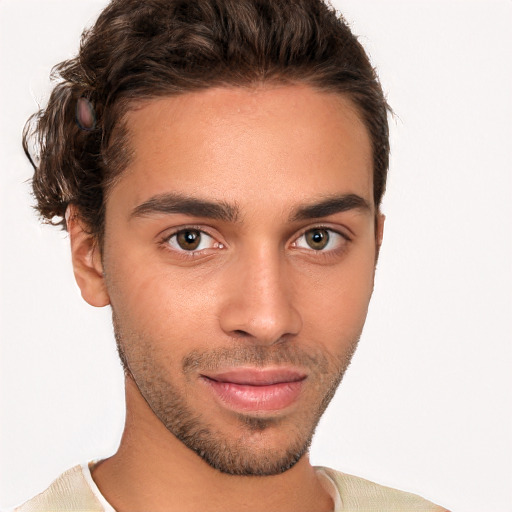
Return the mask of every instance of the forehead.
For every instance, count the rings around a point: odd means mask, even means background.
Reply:
[[[177,96],[148,100],[127,114],[126,123],[133,157],[112,192],[112,197],[121,196],[126,205],[133,206],[159,194],[171,192],[231,202],[257,205],[261,208],[274,207],[291,208],[296,203],[339,193],[353,193],[361,196],[373,205],[372,150],[367,130],[352,102],[339,94],[320,92],[306,86],[243,88],[217,88]]]

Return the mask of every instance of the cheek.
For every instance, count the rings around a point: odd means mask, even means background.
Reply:
[[[233,286],[233,273],[228,265],[221,269],[213,265],[200,265],[196,267],[181,267],[167,264],[164,258],[136,249],[136,243],[123,245],[119,239],[106,250],[105,266],[107,285],[113,309],[125,334],[145,339],[156,348],[173,346],[176,353],[200,345],[205,348],[215,344],[215,338],[221,335],[219,316],[226,302],[237,301],[239,290]],[[375,259],[369,242],[357,248],[342,263],[332,266],[298,266],[291,261],[286,286],[291,292],[291,305],[301,314],[305,338],[315,339],[321,343],[321,337],[333,343],[358,337],[365,321],[368,305],[372,293]]]
[[[374,283],[374,258],[362,255],[349,265],[341,265],[328,274],[322,274],[316,279],[312,279],[307,286],[302,288],[300,309],[303,313],[304,325],[321,332],[328,339],[349,340],[359,336],[365,321]]]
[[[153,343],[169,345],[175,338],[185,343],[187,339],[197,338],[197,334],[205,325],[215,310],[213,291],[209,290],[201,277],[191,275],[187,271],[172,269],[165,265],[160,265],[156,262],[144,264],[137,258],[121,258],[119,262],[107,269],[107,284],[112,306],[124,331],[136,333],[140,336],[149,337]]]

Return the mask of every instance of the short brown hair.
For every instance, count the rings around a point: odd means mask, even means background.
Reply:
[[[129,160],[123,116],[138,101],[160,96],[170,96],[217,86],[234,86],[245,87],[261,83],[308,84],[316,89],[344,94],[352,100],[367,128],[372,142],[374,166],[374,203],[379,206],[384,192],[389,159],[388,106],[376,74],[363,48],[342,17],[321,0],[113,0],[103,11],[94,26],[83,33],[78,56],[54,66],[53,75],[61,80],[54,88],[46,108],[33,115],[26,124],[23,136],[23,147],[35,170],[32,183],[39,213],[46,221],[65,227],[64,215],[69,204],[73,204],[90,231],[101,243],[104,227],[104,208],[105,194]],[[91,125],[81,126],[77,120],[78,104],[90,106]],[[35,156],[31,157],[30,145],[35,146]]]

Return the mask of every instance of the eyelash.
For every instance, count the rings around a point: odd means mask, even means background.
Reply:
[[[307,251],[312,257],[319,258],[324,258],[335,257],[346,251],[348,242],[349,244],[353,240],[345,233],[328,226],[320,225],[309,227],[301,232],[299,236],[296,237],[292,243],[293,249]],[[204,254],[204,251],[224,249],[224,244],[216,241],[217,246],[211,248],[187,251],[188,250],[171,248],[169,244],[172,238],[186,231],[193,231],[209,237],[215,240],[215,236],[205,231],[204,227],[192,226],[182,226],[174,230],[169,234],[165,234],[159,241],[159,246],[165,250],[170,251],[182,258],[187,259],[191,259],[199,257]],[[343,241],[341,247],[328,250],[318,250],[296,247],[297,242],[308,233],[316,230],[321,231],[323,230],[340,237]]]
[[[197,232],[215,240],[214,236],[206,231],[203,227],[196,226],[190,225],[192,226],[184,226],[177,228],[170,234],[165,234],[159,241],[159,245],[162,249],[174,252],[172,253],[182,258],[187,259],[197,258],[199,256],[204,253],[205,250],[211,250],[209,249],[204,249],[187,251],[183,249],[170,248],[170,242],[172,238],[184,232],[189,231]],[[218,242],[214,242],[217,246],[210,249],[218,250],[224,248],[224,244]]]
[[[309,232],[316,231],[327,231],[330,235],[334,234],[341,239],[341,246],[328,250],[315,250],[311,248],[303,250],[308,252],[308,256],[318,259],[323,259],[327,261],[334,258],[338,257],[346,251],[348,244],[352,242],[352,238],[342,231],[323,225],[316,225],[318,226],[309,227],[302,231],[300,235],[296,237],[293,243],[294,244]],[[303,248],[297,247],[297,251]]]

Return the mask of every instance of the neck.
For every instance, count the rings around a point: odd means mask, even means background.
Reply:
[[[267,476],[237,476],[225,474],[211,467],[167,430],[151,410],[131,379],[126,378],[127,410],[125,428],[119,449],[116,454],[98,464],[93,470],[92,475],[98,487],[109,503],[119,512],[143,510],[174,512],[184,512],[201,510],[229,512],[275,510],[295,512],[316,510],[327,511],[334,509],[332,500],[321,484],[306,454],[289,470],[277,475]]]

